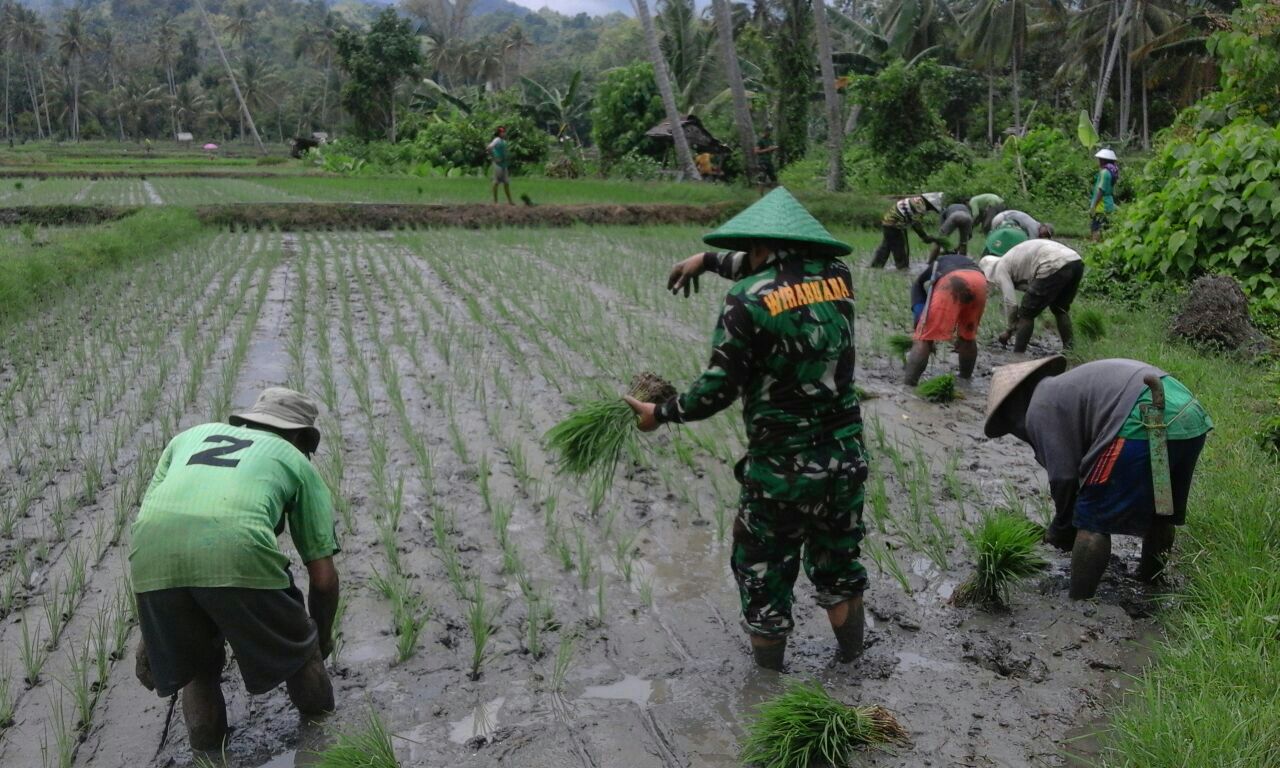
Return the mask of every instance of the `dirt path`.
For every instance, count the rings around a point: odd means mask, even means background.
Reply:
[[[615,230],[566,230],[550,238],[460,231],[222,235],[219,248],[260,250],[270,258],[234,319],[213,360],[198,403],[184,411],[183,426],[202,420],[224,391],[229,405],[247,406],[262,386],[288,383],[326,400],[325,435],[316,464],[340,494],[340,568],[347,605],[333,673],[340,707],[330,724],[354,725],[372,705],[395,731],[406,766],[733,766],[749,707],[780,691],[785,678],[753,668],[741,630],[723,531],[736,499],[729,460],[741,449],[736,413],[654,438],[643,466],[628,467],[595,510],[586,489],[555,475],[539,436],[569,410],[567,399],[593,378],[610,383],[642,363],[684,378],[698,371],[721,292],[713,282],[698,299],[674,300],[662,291],[668,259],[646,237],[629,242]],[[1151,632],[1143,602],[1117,567],[1096,602],[1074,605],[1065,600],[1066,559],[1055,555],[1046,574],[1020,587],[1007,614],[953,608],[947,598],[969,570],[962,532],[988,506],[1016,501],[1035,519],[1044,513],[1043,477],[1025,445],[981,436],[981,415],[991,366],[1012,356],[984,348],[977,380],[961,401],[945,406],[926,405],[898,384],[898,365],[881,350],[903,286],[895,276],[860,271],[859,382],[871,397],[864,403],[868,445],[876,458],[868,505],[869,645],[865,658],[850,666],[835,664],[829,630],[801,579],[789,674],[818,680],[846,701],[884,704],[900,714],[913,739],[893,755],[868,754],[868,765],[1062,766],[1064,737],[1099,714],[1098,702],[1136,662],[1130,641]],[[108,768],[192,764],[180,713],[156,758],[168,705],[135,684],[129,658],[113,667],[75,764]],[[320,729],[300,723],[282,690],[249,698],[232,664],[223,676],[233,733],[227,757],[234,766],[298,766],[326,739]],[[399,572],[430,613],[412,654],[399,660],[391,604],[378,588],[379,578]],[[0,763],[37,759],[46,696],[24,698],[20,711],[23,745],[7,736]],[[495,633],[475,680],[469,619],[477,589],[487,603]],[[90,635],[89,618],[72,621],[64,635],[72,646]],[[102,585],[112,584],[124,565],[119,553],[102,570]],[[1117,560],[1132,564],[1133,547],[1122,539]],[[561,648],[572,649],[560,678],[555,660]],[[641,350],[627,340],[651,329]]]

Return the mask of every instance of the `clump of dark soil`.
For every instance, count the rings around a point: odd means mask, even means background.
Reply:
[[[1249,314],[1248,299],[1235,279],[1221,274],[1198,278],[1192,285],[1181,310],[1172,323],[1171,333],[1194,344],[1220,349],[1256,354],[1266,350],[1267,344],[1266,337],[1253,326]]]
[[[351,229],[381,230],[450,227],[473,229],[510,226],[541,227],[564,227],[580,224],[604,225],[710,224],[720,221],[728,211],[724,205],[684,205],[662,204],[632,205],[562,205],[504,206],[481,204],[408,205],[402,204],[287,203],[208,206],[196,210],[203,223],[239,229],[268,229],[288,231]]]
[[[656,374],[647,371],[635,374],[630,383],[630,393],[642,402],[655,403],[662,403],[676,396],[678,392],[672,384]]]

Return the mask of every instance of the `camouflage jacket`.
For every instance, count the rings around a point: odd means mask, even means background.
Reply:
[[[854,380],[854,308],[851,276],[847,265],[835,258],[814,258],[784,251],[772,255],[760,269],[750,274],[746,253],[705,254],[706,269],[737,281],[729,291],[713,334],[710,364],[688,391],[658,406],[655,416],[659,422],[686,422],[709,418],[742,396],[749,457],[803,457],[811,448],[823,453],[859,440],[862,424]]]

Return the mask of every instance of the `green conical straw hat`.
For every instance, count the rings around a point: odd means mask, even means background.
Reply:
[[[808,252],[821,256],[836,257],[849,254],[852,250],[850,245],[834,238],[785,188],[778,187],[755,203],[703,238],[708,245],[742,251],[749,250],[752,243],[762,240],[784,241],[804,244]]]

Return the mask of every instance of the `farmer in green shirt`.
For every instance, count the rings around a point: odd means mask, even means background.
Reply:
[[[506,130],[504,126],[498,126],[494,133],[494,137],[487,147],[493,162],[493,173],[492,192],[494,205],[498,203],[498,186],[502,185],[509,203],[514,206],[509,183],[508,147],[505,135]]]
[[[850,253],[850,246],[832,237],[785,188],[778,188],[703,239],[707,244],[732,248],[732,254],[699,253],[677,264],[667,282],[673,292],[696,284],[697,275],[709,270],[736,281],[728,293],[713,335],[710,365],[686,392],[656,406],[628,398],[643,430],[709,418],[741,398],[749,448],[734,470],[741,485],[740,507],[733,531],[732,565],[757,665],[776,670],[782,669],[787,635],[792,631],[793,586],[801,566],[816,589],[818,605],[825,608],[844,662],[859,656],[863,643],[863,595],[868,577],[858,558],[862,535],[863,484],[867,475],[859,403],[854,384],[854,310],[851,273],[839,257]]]
[[[1004,201],[1002,197],[993,193],[985,193],[971,197],[968,202],[971,215],[975,223],[979,224],[987,234],[991,231],[991,221],[993,217],[1004,209]]]
[[[1099,163],[1099,169],[1094,179],[1093,188],[1090,205],[1091,219],[1091,236],[1094,241],[1100,239],[1102,230],[1106,228],[1110,215],[1115,211],[1114,187],[1119,178],[1118,158],[1113,150],[1103,148],[1094,155]]]
[[[230,424],[208,423],[191,428],[173,438],[162,454],[132,530],[131,570],[143,640],[137,652],[138,680],[164,698],[182,691],[183,709],[193,750],[219,750],[228,730],[220,677],[225,661],[224,643],[230,643],[248,692],[260,695],[285,682],[292,702],[306,716],[333,710],[333,690],[322,660],[332,651],[332,627],[339,596],[338,576],[331,557],[338,551],[329,491],[308,458],[318,448],[317,407],[309,397],[285,388],[268,388],[250,410],[231,416]],[[276,540],[286,527],[310,578],[306,607]]]

